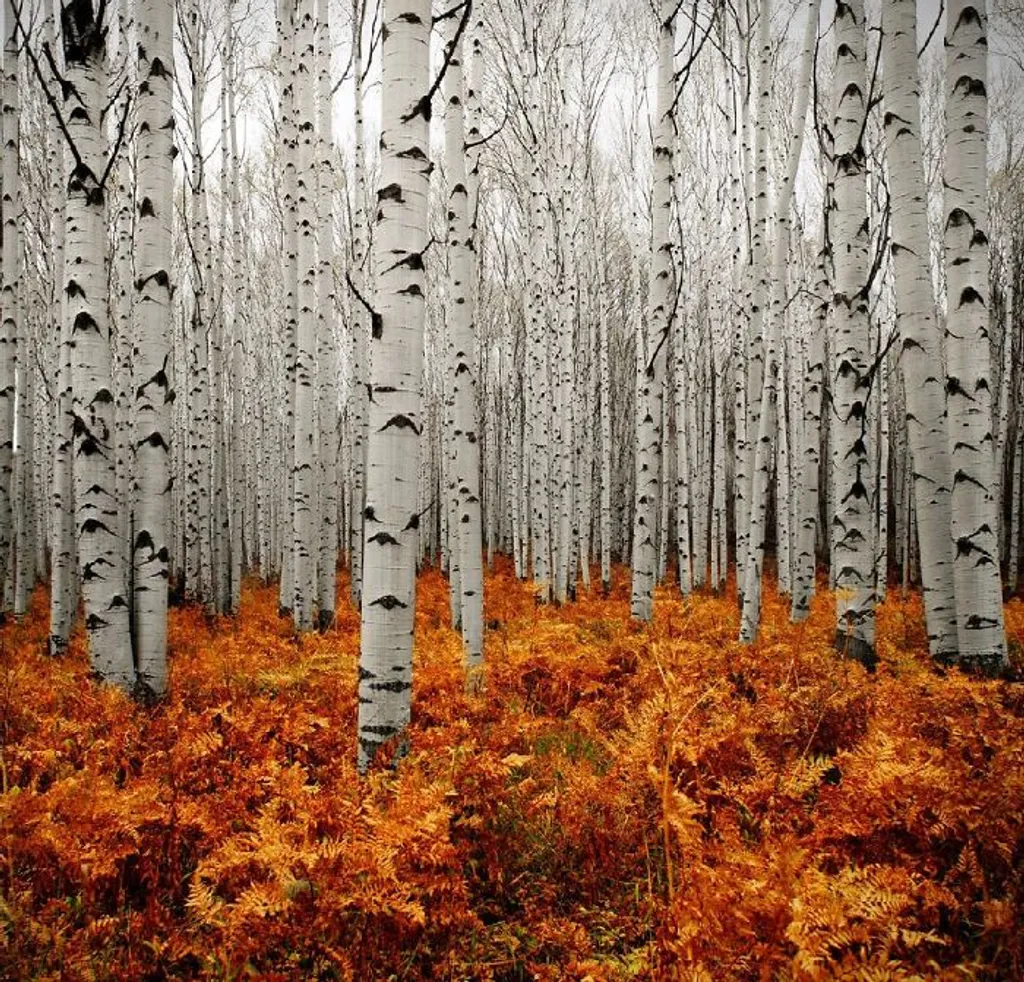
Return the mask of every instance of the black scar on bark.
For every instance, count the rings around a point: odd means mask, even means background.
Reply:
[[[397,414],[386,421],[381,428],[381,432],[393,426],[399,429],[407,428],[418,434],[419,430],[413,421],[409,417],[404,414]]]
[[[361,727],[361,732],[370,733],[385,739],[399,732],[398,727],[388,724],[368,724]]]
[[[968,286],[961,293],[958,306],[962,307],[966,304],[980,303],[984,307],[984,301],[981,295],[975,288]]]
[[[394,693],[398,693],[412,689],[412,682],[397,680],[393,680],[385,682],[377,682],[369,683],[368,688],[374,691],[386,691]]]
[[[83,332],[93,330],[100,334],[97,323],[91,314],[87,311],[81,311],[75,318],[73,325],[73,333]]]
[[[390,611],[396,608],[401,608],[405,609],[408,605],[392,595],[388,594],[371,601],[370,606],[378,605],[388,611]]]
[[[380,545],[400,545],[399,541],[386,531],[382,530],[368,539],[369,542],[373,542]]]

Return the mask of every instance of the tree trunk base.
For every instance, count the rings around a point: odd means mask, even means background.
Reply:
[[[849,635],[837,629],[835,636],[834,647],[845,656],[844,657],[858,661],[870,672],[874,672],[878,662],[878,657],[874,647],[861,639]]]

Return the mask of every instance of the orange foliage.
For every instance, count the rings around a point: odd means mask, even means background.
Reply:
[[[766,591],[764,636],[754,647],[737,645],[735,599],[659,592],[656,622],[644,630],[628,622],[627,583],[620,571],[610,598],[593,593],[560,610],[538,606],[503,562],[487,583],[487,688],[467,695],[442,577],[431,571],[421,577],[411,751],[398,770],[358,779],[353,766],[358,615],[346,607],[329,633],[297,641],[276,613],[276,589],[248,585],[240,618],[209,623],[196,608],[172,612],[172,696],[151,712],[89,679],[80,636],[63,662],[46,658],[46,596],[37,594],[30,617],[0,634],[0,977],[15,979],[692,979],[943,979],[1024,977],[1021,925],[1024,902],[1024,689],[938,671],[926,660],[920,599],[890,600],[880,612],[878,674],[835,657],[827,595],[819,598],[809,623],[792,628],[774,591]],[[1024,634],[1024,604],[1012,602],[1006,620],[1015,645]]]

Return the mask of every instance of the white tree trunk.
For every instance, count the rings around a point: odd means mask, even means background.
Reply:
[[[430,0],[385,0],[383,20],[381,170],[374,251],[378,273],[377,314],[373,328],[365,526],[364,578],[359,693],[359,769],[365,772],[381,745],[400,735],[409,722],[411,704],[412,654],[419,516],[416,491],[423,417],[421,411],[421,373],[425,311],[424,294],[424,255],[427,245],[427,206],[430,166],[428,155]]]
[[[362,305],[358,300],[353,304],[351,321],[353,338],[352,384],[350,397],[352,438],[351,465],[351,512],[352,516],[350,546],[351,593],[354,604],[360,605],[362,596],[366,462],[367,415],[368,411],[367,386],[368,377],[367,342],[368,327]],[[351,278],[356,289],[366,296],[364,272],[366,261],[366,180],[364,154],[362,29],[365,0],[353,0],[352,18],[353,22],[354,122],[355,139],[353,173],[353,214]]]
[[[835,22],[837,51],[834,84],[835,199],[832,230],[835,247],[835,279],[834,310],[832,451],[834,496],[832,561],[835,570],[837,621],[835,644],[840,651],[869,665],[875,662],[874,608],[876,603],[872,545],[873,506],[868,409],[871,381],[867,307],[868,233],[866,211],[864,131],[867,95],[865,72],[865,30],[862,0],[852,0],[837,7]]]
[[[905,381],[905,420],[913,464],[911,472],[918,519],[924,531],[921,543],[922,581],[931,656],[946,662],[954,660],[958,645],[950,536],[952,468],[947,440],[944,381],[938,369],[942,362],[942,339],[937,321],[929,264],[926,188],[921,153],[921,115],[917,61],[916,10],[915,0],[894,0],[884,6],[882,53],[885,76],[885,131],[890,194],[892,198],[890,222],[901,351],[900,365]]]
[[[759,626],[769,490],[774,448],[773,439],[778,433],[779,352],[784,340],[784,321],[786,301],[786,273],[790,241],[790,210],[803,143],[818,22],[819,0],[814,0],[808,9],[796,101],[790,129],[786,171],[779,189],[775,209],[775,237],[771,263],[770,307],[767,322],[767,344],[761,344],[763,373],[757,373],[752,366],[750,377],[758,375],[763,387],[757,398],[758,418],[748,414],[748,419],[756,419],[758,425],[751,470],[752,480],[749,498],[749,533],[746,538],[746,556],[741,593],[742,609],[740,639],[748,644],[756,638]],[[767,15],[766,2],[761,15]],[[766,289],[764,300],[770,300]]]
[[[319,627],[324,631],[334,620],[338,545],[338,400],[334,313],[334,216],[333,201],[334,173],[333,103],[331,89],[331,44],[328,0],[318,0],[317,50],[319,135],[318,184],[318,306],[317,310],[318,364],[320,408],[319,462],[322,505],[319,530],[318,593]]]
[[[70,345],[70,323],[66,315],[65,271],[66,195],[62,186],[65,167],[65,146],[63,136],[55,127],[51,127],[48,137],[52,203],[51,232],[54,292],[52,307],[52,323],[56,326],[58,363],[55,378],[56,397],[55,402],[51,512],[51,554],[50,654],[61,655],[66,648],[74,622],[77,604],[75,525],[72,464],[73,430],[71,371],[73,351]],[[55,20],[52,15],[47,18],[46,37],[57,58]]]
[[[690,593],[693,585],[691,564],[692,557],[690,521],[690,470],[687,434],[687,416],[694,408],[692,402],[688,403],[684,325],[677,320],[672,329],[675,369],[674,403],[675,419],[676,493],[675,497],[676,541],[679,589],[684,596]]]
[[[140,80],[138,108],[139,126],[138,149],[135,358],[134,422],[135,468],[135,533],[133,541],[134,587],[134,627],[139,683],[150,696],[163,696],[167,682],[168,519],[170,496],[169,450],[171,393],[169,371],[172,290],[170,278],[173,193],[173,12],[160,0],[142,0],[139,11],[138,74]]]
[[[295,491],[297,368],[299,320],[299,279],[298,148],[299,136],[296,123],[296,84],[298,69],[296,0],[277,0],[278,57],[280,120],[280,146],[283,170],[282,192],[283,230],[283,273],[285,300],[284,322],[285,330],[285,398],[286,404],[284,489],[284,520],[279,603],[282,613],[292,614],[297,590],[295,565],[296,495]]]
[[[676,2],[672,0],[658,0],[658,66],[656,113],[654,132],[652,254],[648,299],[649,311],[646,337],[638,336],[638,385],[635,453],[635,499],[632,556],[632,591],[631,614],[635,619],[649,621],[652,617],[657,558],[656,535],[660,491],[661,408],[670,315],[672,307],[673,272],[670,233],[673,176],[672,153],[674,139],[672,110],[675,94],[673,82]]]
[[[14,571],[10,567],[14,535],[14,446],[17,342],[19,329],[19,317],[17,288],[19,273],[19,132],[18,55],[20,41],[17,35],[14,0],[5,0],[2,103],[2,220],[3,224],[2,283],[0,327],[0,614],[7,609],[5,584]]]
[[[602,275],[598,298],[600,382],[601,475],[600,490],[601,577],[603,591],[606,596],[610,590],[612,535],[611,528],[612,456],[611,385],[609,346],[609,329],[605,283]]]
[[[98,182],[105,171],[106,157],[101,115],[105,100],[102,72],[104,63],[104,30],[94,19],[90,0],[77,0],[65,8],[65,17],[74,17],[78,36],[64,38],[67,80],[65,114],[74,157],[68,183],[66,247],[69,259],[66,270],[66,289],[73,359],[74,468],[79,560],[91,665],[100,678],[131,690],[135,677],[129,633],[129,609],[122,549],[118,537],[119,522],[114,455],[114,412],[110,336],[105,298],[106,282],[103,253],[105,242],[103,190]]]
[[[952,505],[953,570],[957,612],[957,633],[960,664],[995,673],[1007,664],[1001,597],[992,427],[990,352],[988,327],[989,259],[986,182],[987,114],[987,21],[985,0],[951,0],[947,9],[945,221],[947,308],[947,396],[949,441],[953,470]]]
[[[455,462],[458,510],[454,542],[459,554],[461,623],[467,669],[472,673],[481,665],[483,656],[483,591],[480,492],[480,461],[476,402],[477,358],[474,331],[473,281],[474,275],[474,254],[469,222],[464,119],[464,82],[461,38],[457,36],[458,25],[453,17],[448,17],[446,42],[450,59],[445,81],[445,127],[449,268],[449,322],[454,351],[453,365]]]
[[[313,0],[299,0],[296,10],[295,36],[296,56],[295,92],[296,194],[298,288],[297,293],[297,324],[294,377],[295,391],[292,522],[293,591],[291,605],[295,629],[303,633],[313,628],[316,591],[316,554],[313,548],[314,519],[316,512],[316,467],[317,447],[315,421],[316,343],[316,280],[317,184],[314,149],[315,133]]]
[[[225,83],[227,90],[229,157],[229,180],[231,237],[231,292],[233,313],[231,370],[232,430],[230,457],[232,498],[230,528],[230,611],[237,614],[240,609],[244,543],[244,521],[254,519],[255,501],[250,505],[248,496],[255,493],[256,480],[246,480],[246,442],[252,435],[251,428],[245,425],[244,392],[253,390],[246,385],[243,307],[246,277],[243,233],[241,221],[241,183],[236,96],[237,84],[236,39],[233,33],[226,41]],[[233,16],[235,0],[228,0],[228,13]],[[266,562],[265,555],[261,550],[258,561]]]

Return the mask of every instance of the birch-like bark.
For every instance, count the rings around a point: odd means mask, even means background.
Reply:
[[[609,593],[611,585],[611,559],[612,537],[611,523],[612,459],[611,386],[609,343],[609,331],[606,290],[602,265],[602,278],[598,298],[600,378],[601,382],[600,395],[601,465],[600,502],[601,568],[602,589],[605,596]]]
[[[477,375],[477,353],[475,349],[473,290],[474,265],[473,244],[469,225],[464,108],[465,93],[461,39],[455,17],[448,17],[446,24],[446,42],[449,60],[445,81],[445,130],[449,271],[449,326],[453,345],[454,363],[453,392],[454,400],[455,476],[458,508],[454,547],[458,549],[461,625],[467,669],[473,674],[481,666],[483,655],[483,585],[481,540],[480,467],[476,399]]]
[[[64,5],[64,53],[68,85],[64,89],[64,118],[73,147],[71,172],[67,183],[66,284],[70,341],[74,348],[72,368],[74,431],[74,477],[79,561],[91,666],[100,678],[131,690],[135,680],[129,629],[129,606],[121,545],[118,539],[119,520],[114,455],[114,412],[110,336],[106,302],[104,189],[99,183],[106,170],[106,149],[101,114],[106,99],[103,78],[105,38],[104,26],[95,21],[91,0],[75,0]]]
[[[675,498],[676,542],[679,590],[685,596],[692,591],[693,584],[691,564],[692,558],[690,519],[690,456],[687,437],[687,417],[694,407],[687,404],[686,366],[684,325],[677,321],[672,332],[675,368],[674,403],[675,418],[676,492]]]
[[[1020,529],[1022,510],[1022,479],[1024,479],[1024,420],[1018,412],[1010,496],[1010,532],[1008,556],[1008,586],[1012,595],[1017,593],[1020,565]],[[1017,396],[1017,405],[1021,406],[1022,383],[1019,375],[1014,381],[1014,390]]]
[[[296,257],[298,271],[297,314],[294,379],[295,391],[292,522],[293,591],[291,605],[294,627],[299,633],[313,629],[316,589],[316,558],[312,546],[316,497],[316,472],[314,464],[317,453],[315,424],[316,264],[316,173],[314,151],[314,55],[313,0],[299,0],[296,9],[295,40],[295,122],[297,250]]]
[[[803,143],[818,22],[819,0],[813,0],[807,13],[807,23],[803,40],[800,75],[790,131],[787,165],[775,206],[775,236],[771,264],[770,307],[767,320],[767,344],[762,346],[764,362],[761,378],[763,389],[758,395],[757,438],[754,449],[749,510],[750,524],[743,575],[740,641],[751,643],[759,630],[761,596],[768,509],[769,483],[772,468],[773,440],[778,429],[779,351],[783,338],[786,297],[786,270],[790,241],[790,210]],[[764,3],[761,16],[768,14]]]
[[[882,53],[884,76],[885,138],[891,200],[890,221],[901,357],[900,363],[905,382],[905,420],[912,461],[912,489],[923,534],[921,540],[922,586],[931,656],[947,663],[955,658],[958,645],[953,577],[953,552],[950,539],[952,467],[947,438],[944,380],[941,375],[942,339],[937,319],[928,257],[927,192],[922,161],[920,87],[917,63],[916,4],[913,0],[894,0],[883,7]]]
[[[19,128],[18,55],[20,43],[17,33],[15,0],[4,0],[4,26],[2,105],[2,134],[3,152],[2,169],[2,265],[3,281],[0,296],[0,453],[0,618],[6,609],[7,592],[5,586],[14,569],[10,568],[14,535],[14,511],[13,502],[17,340],[19,328],[18,294],[19,260]]]
[[[850,0],[837,6],[835,21],[837,51],[834,78],[834,210],[832,226],[835,243],[835,277],[834,310],[832,451],[834,496],[832,561],[835,569],[837,621],[835,645],[843,653],[868,665],[874,664],[874,608],[876,602],[871,530],[873,514],[868,407],[872,375],[870,371],[867,305],[868,277],[868,234],[866,204],[864,131],[867,98],[865,68],[865,34],[863,0]]]
[[[373,323],[365,519],[364,579],[359,690],[358,769],[365,771],[383,744],[401,735],[411,718],[412,656],[419,516],[416,491],[420,460],[420,435],[423,428],[421,381],[425,311],[424,253],[427,247],[427,210],[430,166],[428,154],[430,0],[385,0],[382,51],[381,179],[377,197],[377,229],[374,237],[375,267],[378,271],[377,312]]]
[[[173,11],[161,0],[142,0],[139,9],[138,44],[138,151],[135,334],[134,444],[135,448],[135,533],[133,543],[134,585],[134,627],[139,685],[148,696],[163,696],[167,682],[168,519],[170,496],[169,452],[171,387],[169,366],[172,290],[170,277],[173,192]]]
[[[317,48],[318,82],[317,94],[319,125],[318,183],[317,280],[317,309],[319,417],[319,462],[322,505],[318,533],[319,546],[317,603],[320,630],[324,630],[334,621],[338,546],[338,400],[334,316],[334,217],[333,200],[334,170],[333,105],[330,74],[331,58],[329,0],[318,0]]]
[[[285,416],[284,521],[279,592],[279,605],[282,613],[292,614],[296,594],[295,557],[296,495],[295,491],[297,366],[300,275],[298,253],[299,248],[298,181],[297,161],[299,136],[296,125],[297,29],[298,11],[295,0],[277,0],[278,55],[280,123],[280,146],[283,169],[282,193],[283,231],[283,275],[285,290]]]
[[[771,35],[770,30],[771,0],[760,0],[757,21],[758,71],[753,168],[753,217],[750,235],[750,283],[749,333],[743,361],[746,370],[745,479],[745,503],[749,525],[738,530],[738,552],[743,558],[743,577],[738,579],[738,593],[743,594],[741,636],[750,635],[751,624],[756,635],[758,614],[751,620],[750,611],[759,609],[760,599],[759,591],[752,608],[747,602],[745,592],[755,573],[759,580],[763,557],[764,517],[756,514],[765,507],[765,492],[757,492],[767,479],[767,453],[773,435],[775,406],[770,406],[767,416],[762,410],[767,374],[765,344],[766,307],[769,302],[768,227],[768,130],[771,105]],[[765,447],[762,431],[766,427],[769,445]],[[763,463],[758,471],[758,457]]]
[[[63,186],[66,153],[63,136],[56,126],[51,126],[48,135],[48,152],[51,175],[52,214],[51,219],[51,239],[54,291],[52,303],[52,319],[57,337],[56,393],[53,444],[54,456],[51,503],[51,539],[50,653],[56,657],[65,651],[74,622],[77,603],[75,524],[72,465],[73,429],[71,372],[73,350],[70,344],[70,323],[66,315],[66,294],[63,288],[65,273],[66,196]],[[55,18],[52,13],[46,19],[45,35],[55,58],[59,58]]]
[[[985,0],[950,0],[947,12],[946,47],[946,92],[945,243],[947,310],[946,324],[948,433],[953,475],[951,499],[954,583],[957,612],[957,634],[960,665],[995,674],[1007,664],[1000,581],[991,404],[991,373],[988,323],[989,255],[987,211],[987,20]],[[922,528],[921,547],[928,534]]]
[[[819,512],[823,391],[825,375],[825,338],[829,308],[831,252],[827,229],[823,229],[821,246],[816,258],[814,293],[817,298],[809,325],[803,383],[803,437],[800,454],[800,516],[794,562],[793,590],[791,600],[791,620],[797,624],[809,617],[811,601],[815,588],[816,549]]]
[[[236,615],[240,609],[244,546],[243,523],[245,517],[252,521],[256,502],[246,508],[246,494],[255,493],[256,480],[245,480],[245,454],[247,437],[251,437],[251,429],[245,426],[243,393],[247,391],[245,369],[244,325],[242,313],[245,290],[245,262],[241,215],[241,184],[236,97],[237,82],[236,43],[234,28],[230,26],[226,46],[225,77],[228,119],[231,250],[230,291],[233,311],[231,369],[232,433],[230,456],[232,498],[230,532],[230,611]],[[228,17],[233,17],[235,0],[228,0]],[[258,563],[268,562],[265,552],[258,550]]]
[[[357,606],[361,604],[363,575],[364,521],[366,469],[368,351],[367,342],[368,329],[362,305],[358,301],[353,305],[351,321],[353,340],[352,379],[350,402],[352,443],[351,512],[352,516],[350,546],[351,588],[352,599]],[[353,217],[351,277],[356,289],[366,297],[364,270],[366,263],[366,178],[364,153],[362,28],[366,0],[353,0],[352,9],[353,34],[354,112]]]
[[[673,178],[672,153],[674,138],[672,111],[675,94],[673,82],[676,1],[658,0],[658,47],[657,114],[654,132],[652,254],[648,299],[649,311],[646,338],[638,337],[638,385],[635,454],[635,499],[632,556],[632,592],[631,615],[638,620],[648,621],[652,618],[657,559],[656,530],[660,490],[661,410],[673,282],[671,233],[670,229]]]

